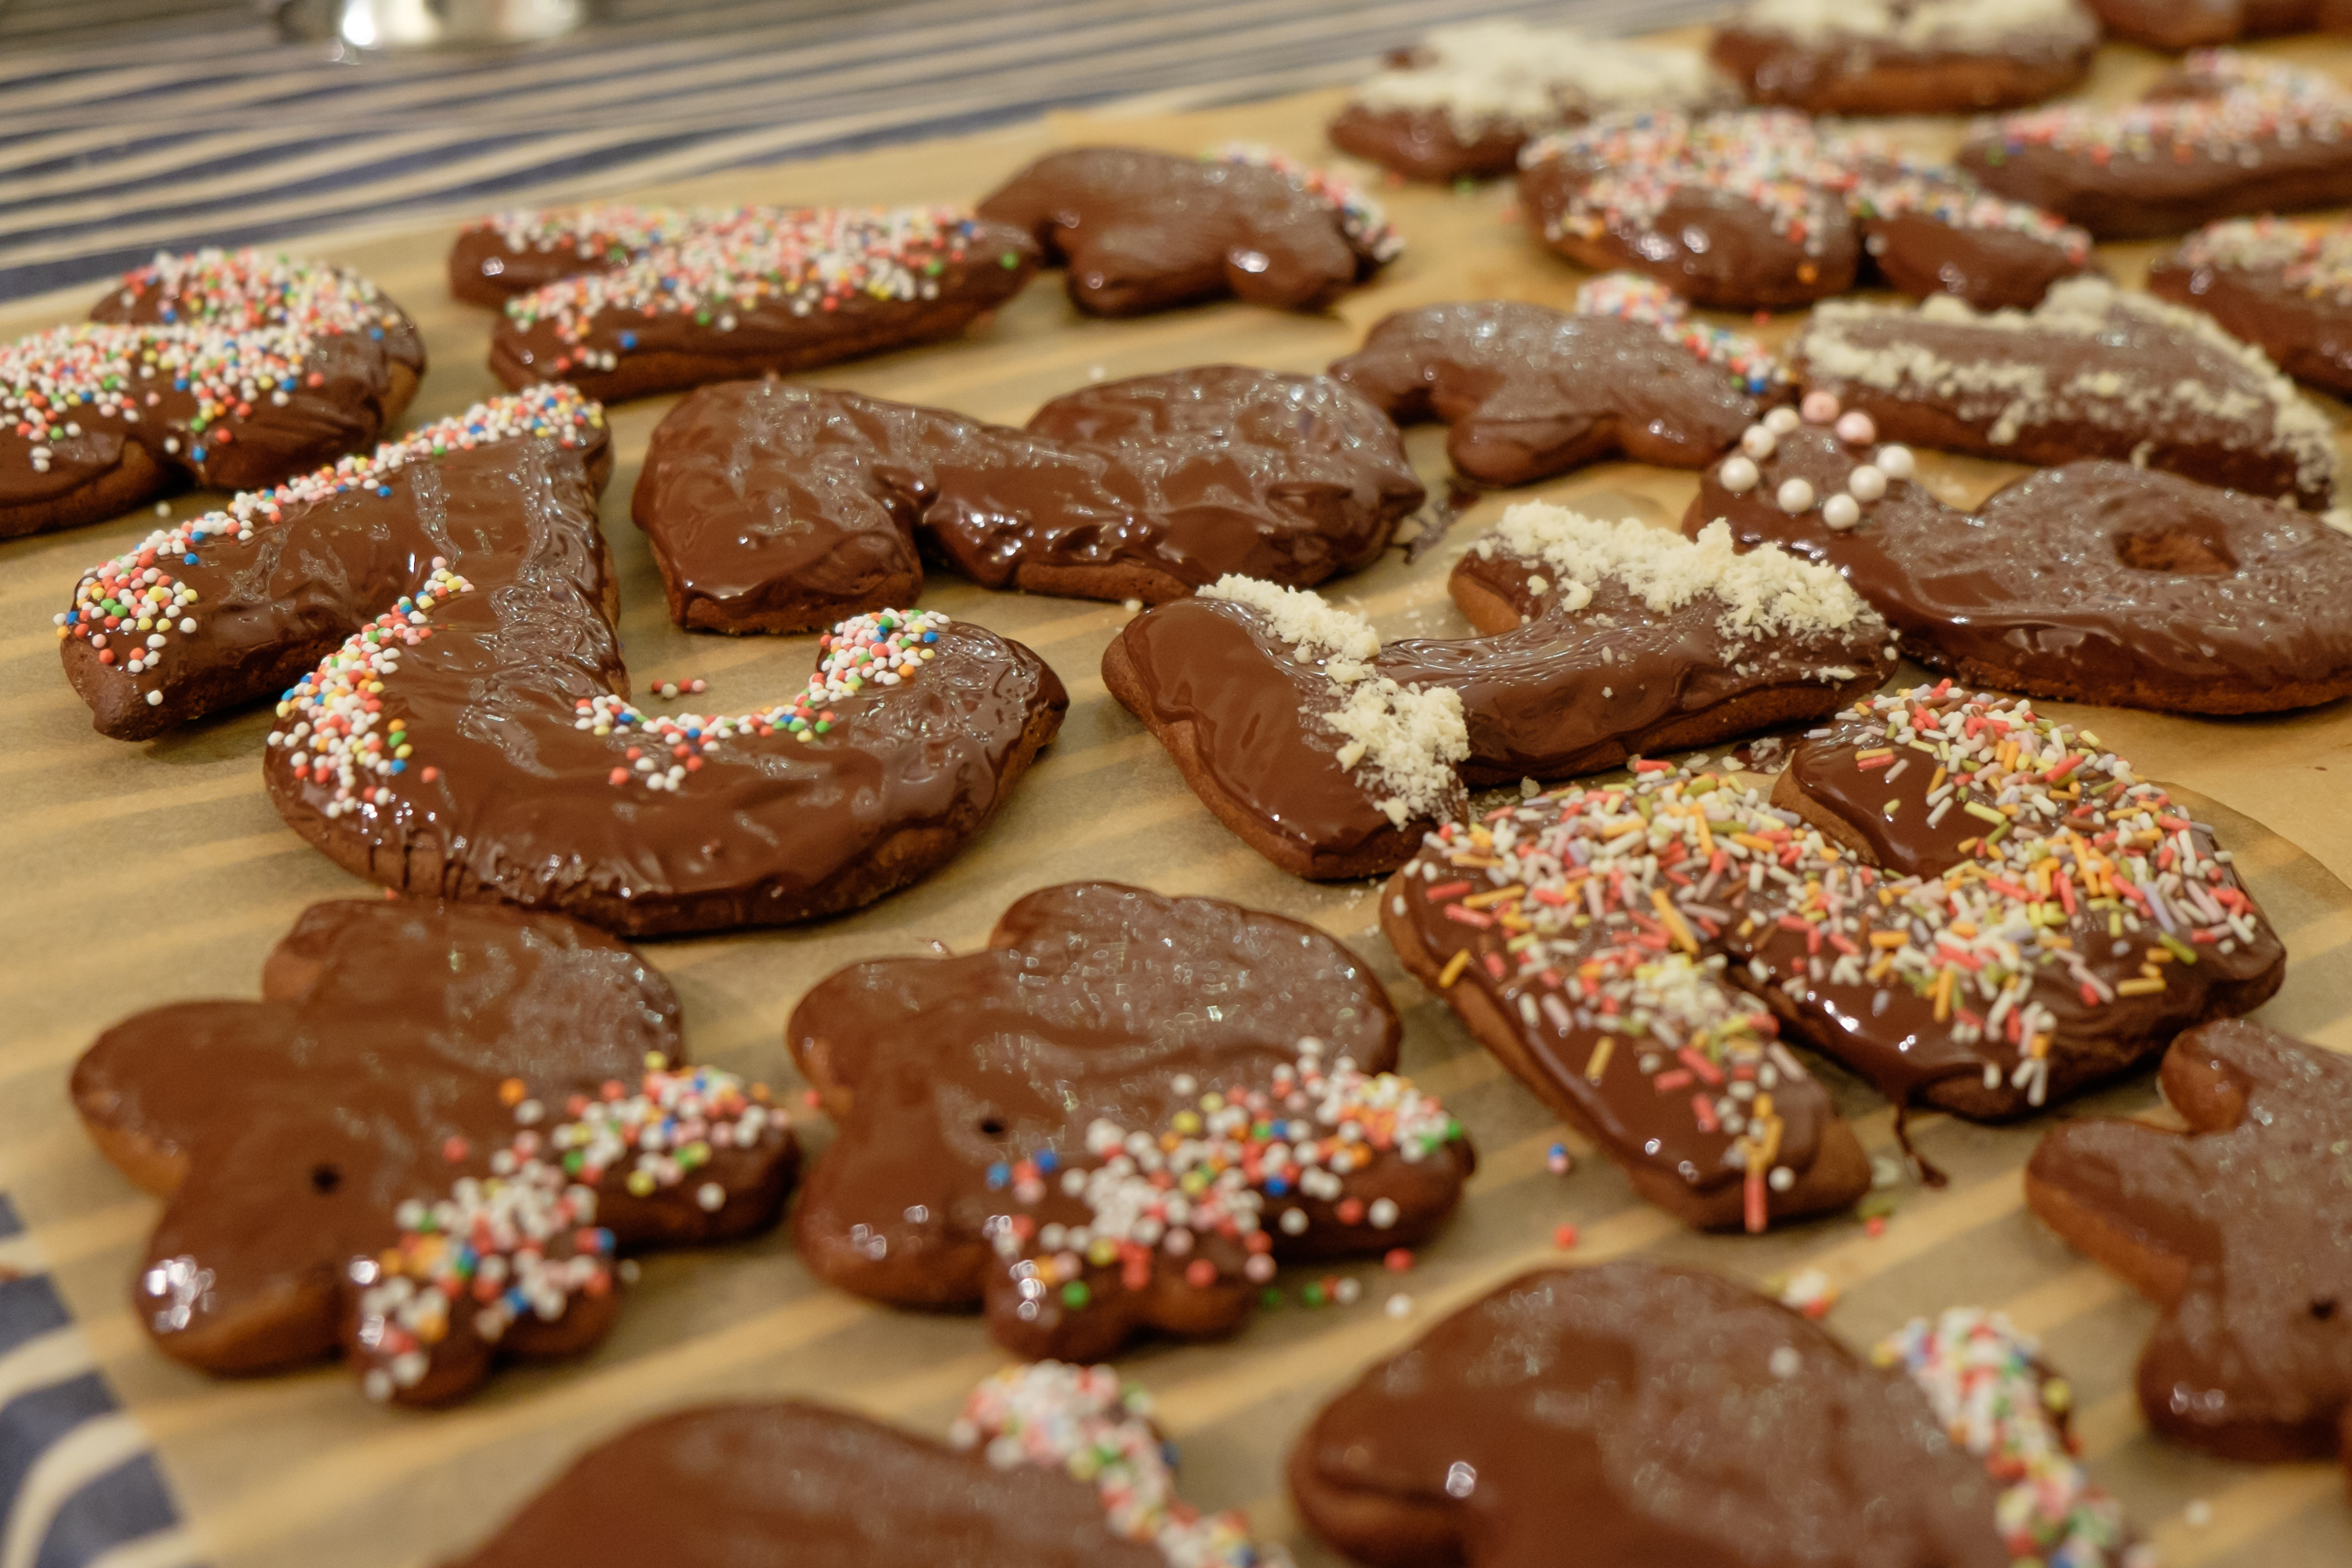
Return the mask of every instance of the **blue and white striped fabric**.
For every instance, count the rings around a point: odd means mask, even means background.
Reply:
[[[0,1194],[0,1568],[181,1568],[194,1559],[195,1543],[185,1530],[141,1428],[117,1404],[7,1197]]]
[[[331,46],[284,43],[248,5],[205,0],[0,0],[0,300],[109,275],[164,248],[271,239],[397,216],[447,216],[524,200],[569,199],[725,169],[1014,122],[1055,108],[1141,99],[1162,110],[1245,100],[1353,79],[1372,58],[1448,21],[1508,15],[1612,33],[1666,26],[1718,10],[1723,0],[609,0],[598,25],[558,43],[505,51],[335,59]]]

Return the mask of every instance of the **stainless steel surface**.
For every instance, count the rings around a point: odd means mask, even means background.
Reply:
[[[292,37],[332,40],[352,48],[366,50],[477,47],[542,40],[572,33],[591,18],[594,0],[278,0],[273,8],[281,31]]]

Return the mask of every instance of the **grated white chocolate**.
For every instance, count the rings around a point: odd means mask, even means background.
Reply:
[[[1914,51],[1996,52],[2018,47],[2079,47],[2095,42],[2099,29],[2095,18],[2076,0],[1753,0],[1737,14],[1733,26],[1751,31],[1777,33],[1812,47],[1862,40]]]
[[[1457,135],[1469,141],[1499,125],[1538,131],[1558,126],[1573,115],[1590,115],[1622,109],[1706,106],[1729,100],[1727,84],[1696,49],[1592,38],[1572,28],[1534,26],[1512,20],[1495,20],[1433,29],[1420,47],[1414,66],[1381,71],[1360,85],[1352,97],[1357,105],[1378,110],[1442,110]]]

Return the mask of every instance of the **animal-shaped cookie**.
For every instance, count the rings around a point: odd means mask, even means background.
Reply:
[[[946,206],[914,208],[744,208],[716,221],[688,224],[616,267],[583,270],[509,299],[492,337],[489,367],[509,388],[562,380],[603,401],[619,401],[749,375],[788,374],[958,333],[1020,291],[1038,262],[1036,247],[1023,232]]]
[[[269,1373],[341,1352],[371,1397],[422,1405],[460,1398],[485,1380],[497,1360],[572,1354],[596,1342],[618,1312],[622,1253],[740,1238],[775,1223],[796,1170],[795,1144],[762,1088],[681,1059],[677,996],[639,955],[607,936],[556,916],[428,902],[355,900],[312,905],[267,962],[261,1000],[178,1003],[125,1019],[102,1034],[75,1066],[72,1097],[97,1145],[125,1174],[167,1201],[131,1291],[135,1319],[166,1354],[215,1373]]]
[[[1024,1357],[1097,1358],[1146,1331],[1190,1338],[1227,1333],[1241,1325],[1280,1260],[1319,1258],[1417,1245],[1450,1214],[1474,1162],[1458,1128],[1437,1103],[1392,1074],[1401,1026],[1380,984],[1349,951],[1307,925],[1210,899],[1174,899],[1110,883],[1076,883],[1034,892],[1008,908],[984,950],[964,955],[875,960],[837,972],[803,996],[787,1026],[787,1043],[838,1129],[793,1222],[800,1254],[819,1278],[860,1294],[907,1306],[984,1309],[995,1340]]]
[[[1331,376],[1356,388],[1402,424],[1435,418],[1449,423],[1448,454],[1456,470],[1479,484],[1505,487],[1531,483],[1612,456],[1676,468],[1700,467],[1725,450],[1767,405],[1788,395],[1778,365],[1753,341],[1688,321],[1686,305],[1648,279],[1620,273],[1588,286],[1574,314],[1528,302],[1495,300],[1433,305],[1391,314],[1375,324],[1360,350],[1330,365]]]
[[[2147,281],[2151,293],[2209,314],[2231,335],[2256,347],[2287,375],[2341,395],[2352,393],[2352,229],[2340,225],[2299,225],[2267,217],[2225,220],[2202,229],[2150,266]]]
[[[1420,44],[1391,56],[1383,69],[1356,87],[1328,131],[1337,147],[1409,178],[1442,182],[1509,174],[1524,144],[1534,136],[1604,113],[1628,109],[1725,107],[1737,100],[1733,89],[1695,48],[1590,37],[1575,29],[1500,18],[1433,28]]]
[[[234,490],[270,486],[371,443],[405,409],[425,365],[414,323],[370,281],[339,268],[253,251],[206,250],[156,259],[125,276],[96,305],[90,324],[58,327],[0,346],[0,538],[79,525],[116,515],[184,484]]]
[[[2117,108],[2070,103],[1984,121],[1971,130],[1957,159],[1990,191],[2056,214],[2105,240],[2179,235],[2220,217],[2342,205],[2352,196],[2352,90],[2325,74],[2223,48],[2192,52],[2140,101]]]
[[[987,587],[1160,603],[1237,571],[1303,585],[1370,564],[1424,496],[1395,426],[1364,396],[1331,379],[1212,365],[1087,386],[1047,403],[1020,429],[947,412],[785,383],[736,382],[703,389],[678,405],[656,430],[631,509],[652,545],[678,625],[727,631],[808,629],[887,605],[912,603],[922,588],[926,552]]]
[[[1694,115],[1662,110],[1609,115],[1531,142],[1521,154],[1520,201],[1536,238],[1573,261],[1599,271],[1625,268],[1645,274],[1699,304],[1738,309],[1785,309],[1847,291],[1869,270],[1915,298],[1948,292],[1981,307],[2031,305],[2056,281],[2091,267],[2090,236],[2034,207],[1989,196],[1965,174],[1906,161],[1879,140],[1822,126],[1793,111],[1773,110]]]
[[[1520,1564],[1802,1563],[1833,1568],[1904,1564],[1998,1568],[2042,1560],[2086,1568],[2152,1568],[2153,1559],[2125,1543],[2119,1510],[2065,1455],[2063,1432],[2029,1346],[1999,1321],[1957,1315],[1907,1331],[1874,1366],[1804,1317],[1738,1283],[1698,1269],[1628,1258],[1591,1268],[1528,1272],[1448,1317],[1327,1404],[1291,1450],[1289,1490],[1308,1529],[1348,1556],[1380,1568],[1515,1568]]]
[[[1973,685],[2070,700],[2211,714],[2273,711],[2329,701],[2352,692],[2352,540],[2308,512],[2121,461],[2084,461],[2038,472],[1999,490],[1973,513],[1948,506],[1915,479],[1909,448],[1877,443],[1874,421],[1815,391],[1799,413],[1780,409],[1743,437],[1743,448],[1707,472],[1685,520],[1685,532],[1729,529],[1744,546],[1766,542],[1834,565],[1892,625],[1910,656]]]
[[[1814,114],[1918,114],[1987,110],[2034,103],[2072,87],[2086,74],[2101,36],[2097,20],[2077,0],[1751,0],[1716,30],[1709,53],[1714,64],[1739,81],[1750,102],[1795,108]]]
[[[747,1563],[823,1563],[846,1568],[1288,1568],[1287,1552],[1253,1541],[1239,1513],[1203,1515],[1175,1495],[1171,1449],[1152,1424],[1149,1396],[1121,1384],[1113,1369],[1045,1362],[993,1373],[970,1395],[947,1445],[847,1412],[800,1401],[692,1407],[636,1425],[590,1449],[520,1509],[494,1536],[449,1568],[534,1568],[557,1561],[579,1568],[633,1568],[651,1561],[678,1568],[740,1568]]]
[[[2337,459],[2332,424],[2257,350],[2231,337],[2205,315],[2088,277],[2061,283],[2032,311],[1972,312],[1956,301],[1936,299],[1915,310],[1845,300],[1822,304],[1789,351],[1798,378],[1868,417],[1885,439],[2037,466],[2103,458],[2177,473],[2208,485],[2289,498],[2316,511],[2330,504]]]
[[[1131,148],[1087,147],[1052,153],[1027,166],[979,205],[982,218],[1024,231],[1052,263],[1066,268],[1068,298],[1082,310],[1110,317],[1147,313],[1229,294],[1245,302],[1291,310],[1318,310],[1400,254],[1403,245],[1378,205],[1343,180],[1258,149],[1236,147],[1202,159]]]
[[[2352,1211],[2352,1063],[2336,1052],[2293,1040],[2250,1020],[2233,1019],[2182,1034],[2165,1058],[2160,1079],[2167,1101],[2189,1125],[2186,1134],[2125,1120],[2079,1120],[2052,1130],[2033,1154],[2024,1175],[2028,1205],[2063,1237],[2119,1274],[2165,1310],[2138,1362],[2137,1387],[2142,1413],[2158,1434],[2232,1458],[2261,1460],[2352,1457],[2352,1265],[2343,1247]]]

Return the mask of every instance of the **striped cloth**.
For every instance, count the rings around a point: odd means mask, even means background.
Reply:
[[[284,43],[247,0],[0,0],[0,300],[111,275],[161,249],[274,239],[394,216],[443,218],[523,200],[566,200],[720,170],[1015,122],[1056,108],[1142,99],[1160,110],[1244,100],[1352,79],[1375,55],[1410,42],[1433,25],[1493,15],[1574,24],[1601,34],[1663,26],[1719,10],[1722,0],[607,0],[599,24],[570,38],[529,48],[338,59],[335,46]]]
[[[177,1568],[192,1561],[194,1548],[135,1419],[120,1407],[5,1194],[0,1194],[0,1568]]]

